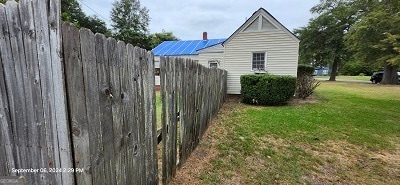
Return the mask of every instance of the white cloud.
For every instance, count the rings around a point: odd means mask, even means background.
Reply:
[[[167,31],[171,31],[178,37],[184,40],[193,39],[201,39],[202,31],[207,31],[210,38],[228,38],[238,27],[244,23],[245,19],[250,17],[255,11],[262,7],[270,13],[279,21],[290,30],[306,25],[312,16],[308,9],[320,2],[317,0],[227,0],[142,0],[141,4],[149,9],[151,19],[149,27],[151,33],[160,32],[163,28]],[[93,9],[104,17],[109,20],[110,14],[114,0],[79,0]],[[83,10],[90,15],[95,13],[90,9],[82,5]]]

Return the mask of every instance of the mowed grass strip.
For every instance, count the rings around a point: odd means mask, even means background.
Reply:
[[[344,76],[340,75],[335,77],[337,78],[335,79],[340,80],[350,80],[365,81],[370,81],[371,76]],[[315,76],[315,78],[327,80],[329,79],[329,76]]]
[[[216,149],[217,153],[199,163],[203,167],[195,167],[192,171],[190,166],[183,170],[189,170],[189,175],[194,175],[197,183],[202,184],[342,184],[400,184],[400,86],[386,86],[362,83],[322,82],[310,103],[275,107],[264,107],[245,105],[237,101],[230,104],[232,111],[221,112],[211,130],[198,148],[199,151]]]

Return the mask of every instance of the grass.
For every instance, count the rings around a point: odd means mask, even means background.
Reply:
[[[370,81],[370,76],[342,76],[340,75],[335,78],[338,80],[353,80],[366,81]],[[316,76],[315,78],[321,79],[325,79],[328,80],[329,78],[329,76]]]
[[[160,91],[156,91],[156,111],[157,125],[157,129],[161,129],[162,128],[161,121],[162,106],[161,93]]]
[[[236,101],[224,106],[231,106],[229,111],[221,110],[212,129],[198,149],[205,150],[216,148],[216,154],[202,163],[203,167],[195,177],[199,184],[344,184],[400,184],[400,120],[400,86],[385,86],[361,83],[329,82],[322,82],[315,95],[315,100],[310,103],[296,105],[275,107],[261,107],[244,105]]]

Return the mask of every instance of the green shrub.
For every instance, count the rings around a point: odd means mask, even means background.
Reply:
[[[306,65],[299,65],[298,67],[297,78],[296,93],[296,97],[300,98],[305,99],[313,93],[316,88],[320,85],[320,82],[313,77],[314,67]]]
[[[312,75],[314,73],[315,69],[313,66],[306,65],[302,64],[299,64],[298,67],[297,76],[308,75]]]
[[[249,104],[266,105],[281,105],[286,104],[289,99],[294,95],[296,87],[296,78],[289,76],[281,76],[261,74],[255,74],[257,75],[251,74],[253,75],[243,75],[240,77],[241,85],[242,102]]]

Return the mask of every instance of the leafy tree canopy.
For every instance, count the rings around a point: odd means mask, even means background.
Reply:
[[[75,0],[61,0],[61,19],[64,21],[73,23],[75,26],[80,27],[84,27],[90,29],[92,32],[97,33],[102,33],[108,36],[110,36],[110,32],[107,28],[105,22],[95,16],[88,16],[83,12],[79,3]]]
[[[164,41],[168,41],[179,40],[172,32],[167,32],[164,30],[163,29],[161,33],[155,33],[150,35],[150,47],[153,48],[154,48],[160,44]]]
[[[111,23],[114,33],[113,32],[114,37],[127,43],[130,43],[134,45],[139,46],[146,49],[150,49],[151,48],[148,35],[148,28],[150,17],[149,19],[148,10],[146,7],[142,7],[139,0],[122,0],[113,2],[113,7],[111,11]]]
[[[383,79],[381,83],[386,84],[396,84],[398,79],[396,73],[400,64],[400,1],[396,0],[372,0],[365,4],[364,6],[358,22],[351,28],[348,35],[346,35],[346,44],[354,53],[354,57],[359,61],[379,67],[384,66],[385,70]],[[359,0],[359,5],[366,1]]]
[[[349,60],[351,56],[350,52],[345,48],[344,37],[348,32],[351,26],[355,23],[356,19],[355,15],[357,11],[351,8],[349,1],[339,0],[321,0],[320,4],[314,6],[311,10],[312,13],[319,14],[316,18],[310,20],[307,26],[294,31],[299,37],[301,41],[300,44],[300,63],[307,64],[312,64],[315,66],[321,66],[330,65],[333,71],[330,80],[335,80],[336,75],[339,67]]]

